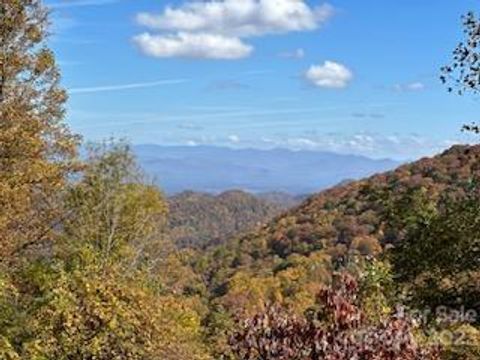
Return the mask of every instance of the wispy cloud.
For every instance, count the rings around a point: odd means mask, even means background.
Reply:
[[[352,117],[361,119],[365,118],[374,119],[382,119],[386,117],[386,115],[382,113],[373,112],[369,113],[365,112],[354,112],[353,114],[352,112]]]
[[[215,91],[230,91],[247,90],[251,88],[251,86],[249,85],[236,80],[224,80],[220,81],[217,81],[213,82],[208,86],[208,90]]]
[[[205,119],[209,120],[212,119],[225,119],[230,118],[249,119],[255,117],[261,117],[271,115],[285,115],[308,114],[314,114],[328,110],[335,110],[339,107],[335,107],[300,108],[263,109],[250,109],[235,111],[216,112],[194,114],[178,115],[168,116],[168,119],[172,120],[179,119],[177,120],[184,119],[196,120]],[[255,126],[252,124],[248,123],[248,126]]]
[[[260,69],[258,70],[250,70],[240,73],[241,76],[254,76],[265,75],[275,73],[275,71],[271,69]]]
[[[120,123],[116,120],[112,125],[124,125],[133,124],[132,119],[135,119],[135,124],[145,124],[157,123],[160,119],[167,120],[171,123],[178,121],[182,124],[191,123],[197,124],[200,122],[205,125],[204,121],[232,119],[236,119],[235,128],[268,127],[287,124],[298,125],[298,120],[296,116],[288,117],[282,120],[276,117],[275,121],[270,120],[266,121],[256,121],[252,124],[249,120],[253,118],[261,118],[270,116],[289,115],[305,115],[317,117],[326,113],[339,110],[348,111],[352,104],[346,104],[339,106],[307,107],[284,107],[258,108],[227,106],[192,106],[184,108],[190,112],[181,114],[179,113],[172,114],[155,112],[151,113],[105,113],[82,111],[75,111],[76,117],[104,120],[121,118],[126,121]],[[389,107],[400,103],[386,103],[382,104],[370,104],[368,107],[373,109]],[[337,124],[338,120],[331,123]]]
[[[420,82],[411,82],[413,83],[399,84],[394,85],[393,89],[398,92],[415,92],[425,90],[426,86],[424,83]]]
[[[287,52],[283,52],[279,54],[279,57],[287,59],[296,59],[296,60],[304,58],[306,54],[304,49],[300,48],[296,49],[297,50]]]
[[[204,130],[204,127],[200,125],[191,123],[182,123],[177,126],[178,129],[192,131],[199,131]]]
[[[188,79],[171,79],[167,80],[163,80],[152,82],[134,83],[114,85],[108,85],[92,87],[88,87],[74,88],[69,89],[69,94],[81,94],[92,93],[107,92],[129,90],[136,89],[149,88],[170,85],[175,85],[185,83],[189,81]]]

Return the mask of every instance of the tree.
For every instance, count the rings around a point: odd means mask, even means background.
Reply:
[[[49,256],[39,256],[34,260],[7,273],[0,272],[0,359],[92,359],[107,360],[186,359],[205,360],[210,358],[202,339],[201,317],[206,311],[196,296],[185,296],[185,288],[195,289],[196,280],[163,239],[161,230],[165,223],[166,206],[162,195],[155,187],[145,184],[127,145],[114,143],[92,148],[80,178],[74,182],[64,198],[69,215],[62,224],[61,234]],[[174,284],[168,283],[179,278],[183,281]]]
[[[446,306],[454,308],[461,306],[479,311],[478,298],[480,294],[480,274],[478,270],[480,255],[480,196],[478,187],[474,182],[462,195],[446,194],[439,202],[437,206],[438,210],[430,213],[421,212],[413,207],[403,215],[410,223],[406,230],[403,238],[392,251],[392,259],[397,278],[408,290],[416,306],[425,307],[435,309],[439,306]]]
[[[37,261],[25,268],[17,276],[16,282],[23,288],[21,294],[17,294],[12,290],[6,289],[6,294],[0,294],[0,359],[65,359],[132,360],[163,359],[167,360],[186,359],[205,360],[209,358],[201,337],[200,316],[186,298],[171,295],[159,296],[149,288],[142,285],[143,276],[131,276],[128,280],[121,273],[121,268],[111,266],[106,274],[99,274],[95,268],[85,267],[74,269],[61,261]]]
[[[266,311],[251,318],[244,322],[242,327],[232,336],[230,343],[236,359],[243,360],[348,360],[353,359],[376,360],[435,360],[440,359],[437,348],[416,341],[414,334],[415,328],[412,319],[402,312],[396,312],[376,324],[371,325],[358,303],[359,290],[357,281],[350,275],[342,273],[333,287],[324,289],[318,296],[320,310],[312,312],[303,317],[298,317],[279,307],[270,307]]]
[[[453,52],[453,60],[452,64],[445,66],[441,69],[442,73],[441,78],[442,83],[449,84],[448,89],[451,93],[456,89],[459,95],[469,92],[476,94],[480,93],[480,20],[472,11],[462,17],[463,22],[464,32],[466,38],[456,46]],[[464,125],[464,130],[476,133],[480,133],[480,128],[478,124],[473,123]]]
[[[87,359],[110,360],[186,359],[199,360],[211,359],[203,342],[201,323],[204,307],[195,296],[185,296],[183,287],[177,291],[160,276],[156,277],[152,269],[160,273],[168,267],[176,269],[166,272],[182,278],[184,286],[196,290],[196,279],[163,241],[162,230],[165,224],[166,204],[161,191],[144,180],[127,146],[122,143],[91,148],[87,161],[79,169],[76,156],[78,139],[69,132],[63,122],[66,94],[59,86],[59,73],[52,53],[46,46],[48,15],[40,0],[2,0],[0,4],[0,358],[8,360]],[[9,266],[15,258],[14,266]]]
[[[166,241],[163,233],[166,225],[167,206],[162,194],[155,186],[148,184],[138,167],[128,145],[120,141],[89,146],[86,166],[79,181],[72,186],[66,197],[66,210],[70,213],[63,225],[63,237],[66,242],[68,254],[80,254],[82,258],[94,255],[96,264],[101,268],[120,261],[131,268],[138,267],[143,260],[157,256],[154,252],[165,250]]]
[[[52,51],[47,48],[46,43],[48,21],[47,12],[39,0],[3,0],[0,4],[0,253],[0,262],[4,262],[31,246],[50,239],[62,216],[61,206],[57,200],[68,176],[75,168],[75,155],[78,138],[71,134],[63,122],[64,114],[64,105],[67,98],[65,91],[59,86],[60,76]]]

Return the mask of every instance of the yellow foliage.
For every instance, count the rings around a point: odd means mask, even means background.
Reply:
[[[379,242],[377,238],[373,236],[356,236],[352,241],[350,247],[362,255],[369,256],[376,256],[382,252],[382,247]]]
[[[273,303],[281,302],[283,298],[281,292],[280,280],[270,276],[260,277],[248,272],[238,271],[228,283],[229,290],[227,295],[220,300],[233,314],[243,314],[247,316],[252,315],[264,309],[266,305]]]
[[[192,308],[192,304],[181,297],[170,296],[159,296],[140,286],[136,278],[126,279],[119,275],[117,269],[111,267],[106,274],[84,271],[65,272],[60,264],[54,265],[39,264],[28,269],[24,274],[22,286],[30,289],[30,293],[24,293],[21,303],[23,308],[28,309],[28,315],[24,320],[24,327],[20,326],[12,333],[6,333],[12,337],[7,340],[0,329],[0,351],[12,354],[12,359],[68,359],[72,358],[105,360],[118,359],[163,359],[167,360],[186,359],[198,360],[209,359],[208,354],[202,343],[200,317],[198,313]]]
[[[73,185],[66,199],[66,206],[70,215],[64,222],[64,241],[66,245],[65,252],[83,252],[82,258],[94,255],[98,266],[102,267],[120,261],[130,267],[138,266],[147,254],[151,255],[154,251],[153,247],[163,240],[163,230],[167,208],[166,203],[160,191],[155,187],[146,183],[141,173],[136,167],[136,163],[127,145],[120,143],[111,143],[103,146],[91,148],[91,152],[84,171],[81,180]]]
[[[51,52],[45,46],[47,20],[45,16],[46,11],[40,1],[2,0],[2,14],[0,18],[0,42],[2,46],[0,57],[0,114],[1,120],[0,147],[0,263],[10,262],[34,245],[40,245],[53,238],[57,227],[62,218],[63,211],[60,199],[68,176],[76,169],[75,161],[77,140],[63,124],[65,93],[59,86],[60,75]]]

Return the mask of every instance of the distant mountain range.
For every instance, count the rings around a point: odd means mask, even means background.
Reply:
[[[231,189],[238,189],[254,193],[277,192],[284,192],[292,194],[307,194],[327,188],[346,180],[353,180],[395,168],[400,163],[387,159],[376,160],[361,156],[351,155],[344,155],[327,152],[303,151],[295,151],[284,149],[261,150],[257,149],[235,149],[211,146],[178,146],[138,145],[133,148],[141,165],[148,174],[152,176],[165,192],[172,194],[188,190],[218,193]]]

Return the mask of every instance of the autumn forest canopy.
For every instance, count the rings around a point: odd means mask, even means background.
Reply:
[[[40,0],[1,0],[0,9],[0,360],[350,360],[442,360],[480,359],[480,145],[456,145],[434,157],[422,159],[359,181],[349,181],[307,198],[270,194],[259,197],[239,191],[229,191],[218,196],[188,192],[168,198],[139,165],[128,143],[119,139],[90,144],[70,130],[65,120],[68,93],[62,88],[55,53],[48,47],[49,13]],[[451,64],[439,70],[439,78],[450,91],[465,97],[480,90],[480,22],[474,13],[464,16],[465,40],[454,50]],[[477,124],[465,124],[465,130],[479,133]]]

